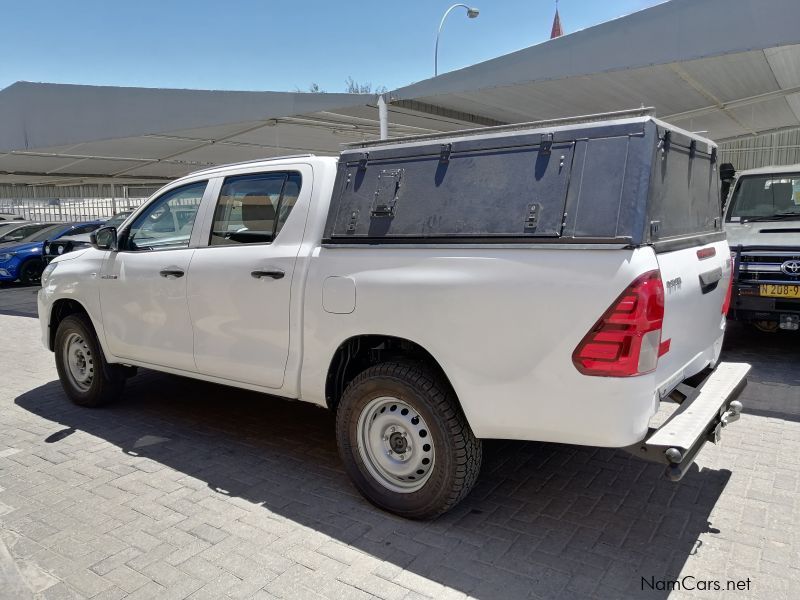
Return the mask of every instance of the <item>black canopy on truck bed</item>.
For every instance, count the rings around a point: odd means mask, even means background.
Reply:
[[[323,241],[326,245],[353,244],[486,242],[654,244],[659,250],[723,239],[718,177],[716,171],[717,149],[713,142],[660,121],[643,111],[591,116],[579,122],[565,120],[491,128],[397,140],[357,144],[342,152]]]

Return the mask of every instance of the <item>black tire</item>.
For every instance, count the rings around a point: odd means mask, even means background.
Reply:
[[[23,263],[20,269],[19,279],[21,283],[28,285],[36,284],[40,282],[44,266],[43,262],[39,259],[33,258],[35,259],[30,259]]]
[[[61,321],[56,332],[54,343],[55,360],[60,381],[65,392],[74,404],[86,407],[97,407],[102,406],[116,399],[121,395],[125,381],[125,369],[119,365],[110,365],[106,362],[91,323],[86,316],[74,314],[66,317]],[[78,340],[79,350],[86,366],[85,372],[93,374],[88,382],[78,383],[72,373],[66,354],[66,346]]]
[[[431,519],[451,509],[468,494],[478,477],[482,458],[481,441],[475,437],[448,382],[422,365],[403,362],[385,362],[366,369],[348,385],[337,408],[336,419],[336,430],[339,452],[347,472],[357,488],[370,502],[383,509],[407,518],[420,519]],[[435,454],[427,479],[419,490],[401,492],[388,489],[378,476],[371,474],[359,449],[359,422],[362,414],[381,397],[396,398],[416,411],[426,425]]]

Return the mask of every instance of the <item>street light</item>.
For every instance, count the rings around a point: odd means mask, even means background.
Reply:
[[[459,3],[451,6],[444,14],[440,23],[437,34],[435,48],[435,76],[438,76],[438,52],[439,38],[446,19],[450,12],[459,7],[462,7],[466,9],[468,18],[473,19],[479,17],[479,9]]]

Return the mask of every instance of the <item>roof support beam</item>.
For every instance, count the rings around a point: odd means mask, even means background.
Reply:
[[[63,177],[54,181],[91,180],[102,179],[100,180],[120,179],[129,183],[142,182],[143,184],[158,183],[165,183],[173,179],[168,177],[148,176],[128,176],[112,177],[108,175],[85,173],[70,173],[68,177]],[[0,175],[32,177],[40,178],[47,175],[40,172],[16,171],[12,172],[6,171],[0,171]],[[24,185],[49,185],[53,183],[53,180],[41,180],[43,181],[32,183],[27,183]]]
[[[112,176],[115,177],[125,174],[133,170],[155,163],[168,161],[178,156],[212,145],[218,141],[222,141],[268,126],[269,124],[261,121],[258,125],[250,126],[218,139],[219,140],[207,140],[190,148],[175,152],[160,158],[152,160],[144,165],[137,165],[124,169],[113,174]]]
[[[393,100],[391,105],[408,109],[412,111],[417,112],[440,116],[451,119],[483,126],[494,126],[505,125],[507,123],[486,117],[454,110],[413,100]]]
[[[756,131],[746,125],[737,118],[726,108],[725,104],[705,88],[701,84],[685,71],[685,69],[678,63],[670,63],[669,68],[679,77],[691,87],[714,104],[716,108],[722,112],[742,129],[753,135],[757,135]]]
[[[743,98],[728,102],[722,103],[722,106],[715,105],[673,114],[663,117],[668,120],[688,118],[708,114],[720,109],[727,110],[744,107],[791,95],[796,93],[800,93],[800,86],[797,86],[789,88],[776,90],[769,92]]]

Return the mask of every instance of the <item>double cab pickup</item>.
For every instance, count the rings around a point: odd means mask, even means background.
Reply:
[[[56,258],[44,270],[38,304],[43,342],[53,352],[64,391],[77,405],[99,406],[116,398],[137,366],[309,402],[335,412],[338,448],[349,478],[371,503],[409,518],[434,518],[465,497],[479,476],[483,439],[502,438],[621,448],[663,464],[670,478],[680,479],[706,441],[717,441],[724,426],[738,418],[748,364],[719,363],[732,282],[731,256],[722,226],[715,144],[644,114],[619,114],[355,144],[336,157],[305,155],[242,163],[198,171],[166,185],[120,225],[96,230],[91,245]],[[663,400],[680,404],[661,428],[649,424]]]

